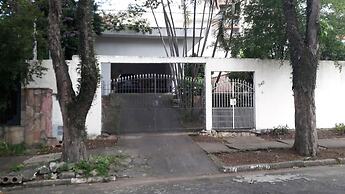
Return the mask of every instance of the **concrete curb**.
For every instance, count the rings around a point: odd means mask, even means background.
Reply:
[[[93,183],[102,183],[107,182],[116,181],[116,176],[111,176],[107,177],[98,177],[78,178],[63,179],[49,180],[43,180],[35,181],[23,182],[23,184],[22,185],[18,185],[6,187],[2,187],[1,189],[5,191],[15,190],[25,188],[38,187],[47,186],[66,185],[78,184]]]
[[[345,158],[337,158],[335,159],[330,159],[310,160],[298,160],[282,162],[274,163],[251,164],[247,165],[226,166],[224,164],[219,168],[221,172],[226,173],[227,173],[247,172],[251,171],[280,169],[298,167],[324,166],[331,165],[345,164]],[[218,158],[216,163],[220,162]]]

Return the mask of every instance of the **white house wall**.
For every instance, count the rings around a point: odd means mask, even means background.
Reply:
[[[254,72],[256,129],[268,129],[279,125],[283,125],[287,124],[290,128],[294,128],[294,109],[291,74],[291,67],[288,62],[281,63],[281,61],[252,59],[222,59],[200,58],[172,58],[154,57],[98,56],[98,60],[102,73],[102,67],[109,67],[111,63],[152,63],[161,64],[182,62],[206,64],[205,68],[207,77],[206,83],[206,125],[207,129],[212,129],[212,100],[211,71],[249,71]],[[331,61],[321,61],[318,72],[316,94],[316,102],[317,128],[329,128],[334,127],[335,123],[345,123],[345,118],[343,112],[345,109],[345,72],[341,71]],[[101,89],[99,87],[86,121],[88,134],[101,134]],[[42,78],[36,80],[27,86],[29,88],[49,88],[53,89],[53,93],[57,94],[55,76],[53,71],[51,60],[44,60],[43,65],[49,69]],[[54,98],[53,109],[53,127],[62,126],[62,122],[60,108],[56,98]],[[74,87],[77,86],[78,75],[76,71],[78,60],[75,56],[73,60],[68,62],[69,66],[69,70]],[[108,71],[103,71],[102,79],[106,81]],[[344,68],[345,62],[340,62],[340,67]]]
[[[292,69],[288,62],[281,63],[281,61],[252,59],[220,59],[216,60],[209,60],[206,66],[206,73],[209,77],[212,71],[249,71],[254,72],[255,100],[256,120],[256,129],[269,129],[279,125],[283,125],[287,124],[290,128],[294,128],[294,108],[291,73]],[[334,127],[335,123],[345,123],[345,118],[342,111],[345,110],[345,88],[345,76],[344,72],[340,72],[338,67],[334,66],[334,62],[328,61],[321,61],[318,72],[316,94],[316,104],[317,128],[329,128]],[[206,87],[206,106],[207,118],[206,124],[209,131],[212,127],[212,90],[209,78]],[[341,66],[345,67],[345,62],[341,62]]]
[[[195,58],[191,57],[187,58],[141,57],[111,56],[98,56],[98,60],[104,62],[104,64],[111,63],[154,63],[158,65],[164,63],[193,63],[206,64],[205,68],[206,78],[206,94],[206,125],[207,129],[212,129],[212,104],[211,71],[249,71],[254,72],[255,100],[256,129],[269,129],[279,125],[287,125],[291,128],[294,128],[294,105],[292,87],[292,70],[289,61],[250,59],[225,59],[203,58]],[[345,73],[338,68],[333,61],[321,61],[318,72],[316,92],[316,100],[317,128],[329,128],[334,127],[335,123],[345,123],[345,118],[341,110],[345,110],[345,88],[345,77]],[[345,62],[339,62],[340,67],[345,67]]]
[[[334,127],[334,123],[345,123],[345,113],[344,115],[345,107],[345,71],[344,73],[345,62],[340,63],[340,66],[335,66],[334,62],[329,61],[325,62],[322,62],[318,69],[317,85],[316,90],[316,106],[317,126],[321,128],[325,128]],[[342,71],[338,68],[341,67]]]
[[[60,106],[57,100],[57,90],[55,74],[53,69],[52,60],[43,60],[41,64],[49,70],[40,78],[37,78],[32,82],[25,87],[30,88],[51,88],[53,91],[53,112],[52,114],[53,134],[56,135],[58,126],[63,126],[62,118],[61,113]],[[89,111],[86,122],[87,131],[89,135],[100,134],[101,132],[101,90],[99,86],[96,92],[96,96]],[[73,86],[76,92],[79,75],[76,70],[78,62],[78,58],[74,57],[72,61],[66,61],[69,67],[69,71]]]
[[[132,37],[97,37],[95,44],[96,55],[105,55],[128,56],[134,56],[157,57],[167,57],[161,38],[157,37],[144,38],[136,37],[138,38]],[[183,42],[180,38],[179,43],[179,47],[180,55],[182,55],[183,49]],[[190,50],[191,45],[192,41],[189,37],[187,44]],[[168,45],[168,39],[166,39],[165,42],[167,45],[168,52],[170,53],[170,49]]]

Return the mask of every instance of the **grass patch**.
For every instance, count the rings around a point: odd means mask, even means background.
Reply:
[[[86,176],[91,176],[93,171],[96,171],[98,176],[108,176],[110,168],[113,166],[115,167],[122,166],[122,161],[128,157],[129,156],[121,155],[116,155],[112,156],[106,155],[101,155],[92,157],[88,160],[83,160],[75,164],[74,165],[73,170],[77,173],[83,172],[81,173]]]
[[[22,170],[22,168],[23,170],[25,166],[23,165],[25,164],[17,164],[13,166],[9,169],[13,172],[18,172]]]
[[[345,124],[343,123],[339,123],[335,124],[335,130],[340,133],[343,134],[345,133]]]

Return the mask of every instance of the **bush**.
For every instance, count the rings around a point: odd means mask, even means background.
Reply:
[[[343,123],[338,123],[336,124],[335,125],[335,130],[340,133],[345,133],[345,124]]]
[[[272,133],[271,131],[272,135],[277,136],[281,135],[285,135],[289,133],[289,129],[288,125],[280,125],[278,126],[273,128]]]

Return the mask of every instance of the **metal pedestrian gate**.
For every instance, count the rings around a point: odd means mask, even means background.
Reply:
[[[231,79],[225,78],[220,81],[213,87],[212,96],[212,128],[215,130],[236,130],[255,129],[255,94],[253,84],[247,82],[247,81],[236,79]]]

